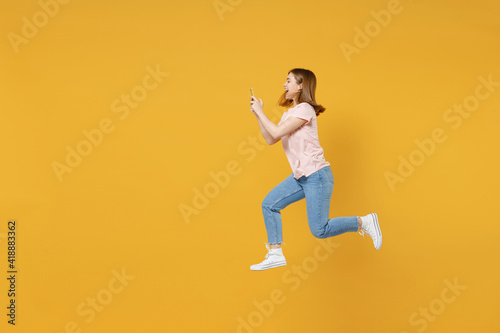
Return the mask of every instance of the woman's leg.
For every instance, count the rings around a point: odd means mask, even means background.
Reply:
[[[268,237],[268,242],[272,248],[283,242],[282,233],[282,223],[280,211],[289,205],[304,198],[304,192],[301,186],[292,174],[270,191],[263,201],[262,204],[262,209]]]
[[[318,238],[326,238],[335,236],[347,232],[356,232],[358,229],[358,216],[329,218],[330,203],[334,182],[332,173],[330,167],[328,166],[321,169],[307,177],[300,178],[299,182],[303,189],[305,194],[307,209],[308,220],[310,229],[313,235]]]

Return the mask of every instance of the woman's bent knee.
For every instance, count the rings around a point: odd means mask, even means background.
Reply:
[[[312,235],[317,238],[319,239],[323,239],[328,238],[328,237],[325,232],[324,230],[311,230]]]
[[[272,206],[270,202],[269,202],[265,199],[264,199],[261,205],[263,211],[264,210],[271,210],[272,208]]]

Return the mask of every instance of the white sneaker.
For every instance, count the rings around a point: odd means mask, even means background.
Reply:
[[[376,213],[372,213],[361,218],[362,224],[361,229],[359,233],[364,237],[365,231],[372,239],[375,247],[378,251],[381,247],[382,243],[382,236],[378,221],[377,215]]]
[[[281,248],[275,249],[270,249],[268,245],[266,243],[266,247],[268,250],[268,252],[265,257],[266,259],[260,263],[258,264],[252,265],[250,266],[250,270],[257,271],[264,270],[276,267],[278,267],[286,265],[286,261]]]

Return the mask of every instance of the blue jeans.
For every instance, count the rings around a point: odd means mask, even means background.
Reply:
[[[268,238],[268,244],[274,244],[283,243],[282,234],[282,224],[280,211],[289,205],[306,197],[307,214],[309,226],[312,234],[318,238],[326,238],[338,235],[347,232],[356,232],[358,228],[357,216],[345,217],[329,218],[330,201],[333,189],[334,180],[330,166],[326,166],[308,176],[302,176],[298,180],[294,178],[292,174],[270,191],[263,201],[262,207]]]

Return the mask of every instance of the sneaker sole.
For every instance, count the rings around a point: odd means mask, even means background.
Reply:
[[[373,213],[371,214],[374,219],[374,223],[376,228],[376,231],[380,241],[379,240],[378,248],[376,245],[375,247],[378,251],[381,247],[382,243],[382,236],[378,221],[378,218],[376,213]]]
[[[272,268],[284,266],[288,263],[285,262],[280,262],[282,263],[276,263],[263,266],[256,267],[252,266],[251,265],[250,270],[255,271],[259,271],[266,270]]]

